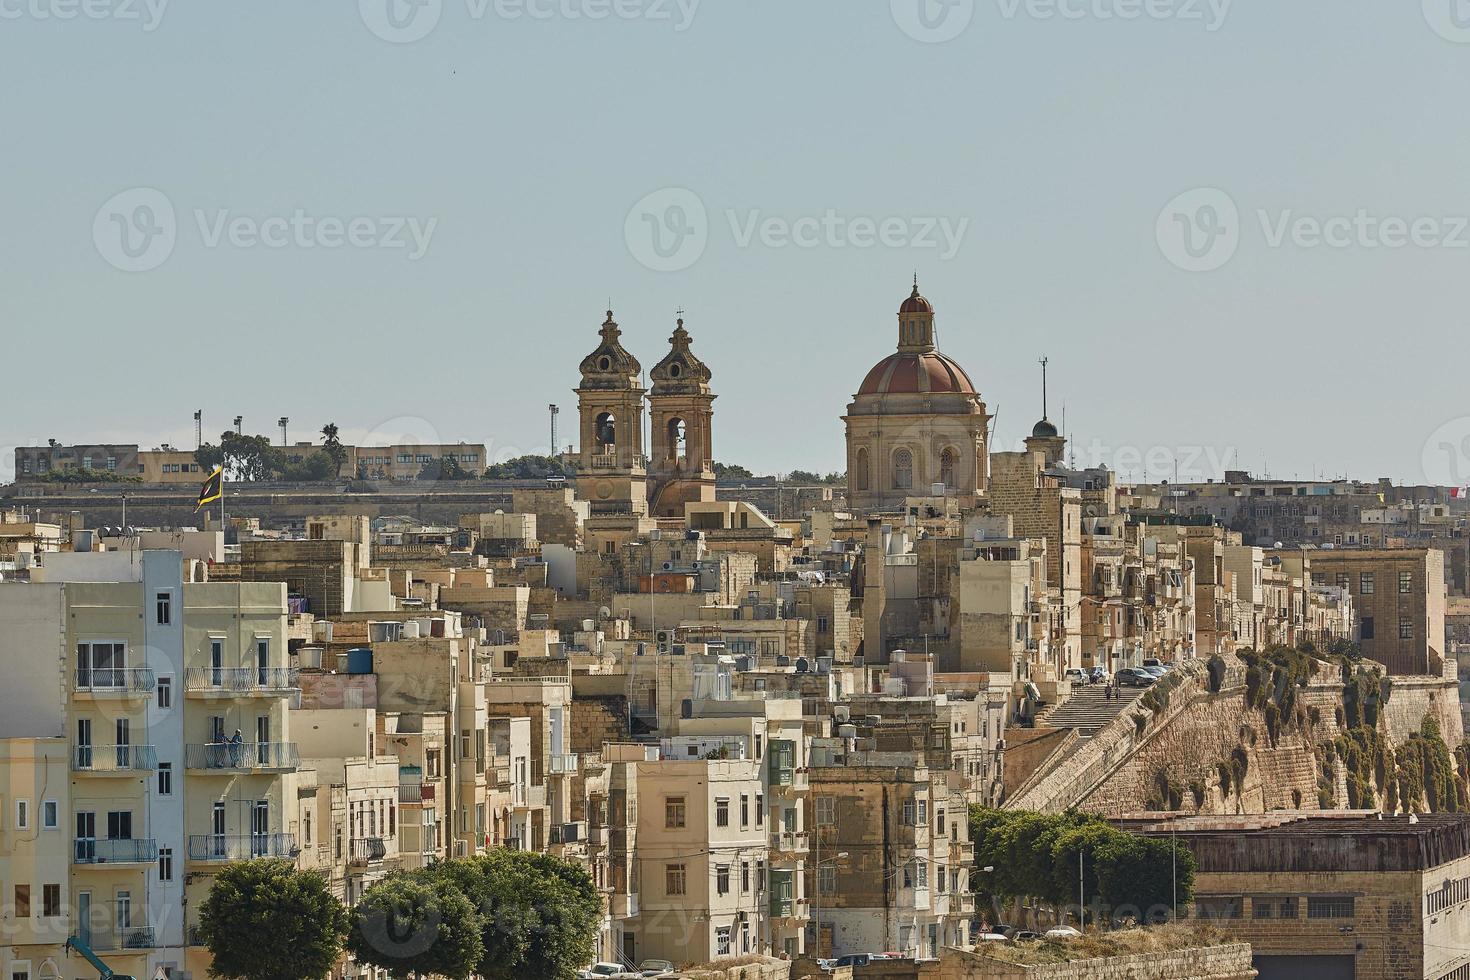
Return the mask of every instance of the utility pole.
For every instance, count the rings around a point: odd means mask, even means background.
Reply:
[[[559,447],[557,427],[559,411],[559,407],[555,404],[549,404],[550,420],[551,447],[549,455],[553,458],[557,456]]]

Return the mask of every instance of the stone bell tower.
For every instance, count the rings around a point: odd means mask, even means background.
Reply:
[[[621,332],[610,309],[600,331],[601,343],[580,363],[581,383],[577,390],[580,420],[580,454],[577,479],[577,496],[589,502],[592,515],[619,516],[642,516],[647,514],[647,473],[643,442],[643,402],[645,391],[640,379],[642,365],[620,342]]]
[[[653,515],[659,517],[683,517],[685,502],[707,502],[716,500],[712,450],[712,402],[717,397],[710,390],[711,370],[691,352],[691,339],[681,316],[670,339],[671,351],[651,370],[652,388],[649,396],[652,451],[649,462],[649,498]]]

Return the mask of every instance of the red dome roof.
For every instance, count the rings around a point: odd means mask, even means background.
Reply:
[[[899,311],[900,315],[917,313],[934,314],[934,309],[930,301],[919,293],[916,281],[912,293],[902,304]]]
[[[963,369],[954,361],[937,350],[921,353],[898,352],[882,360],[870,370],[858,391],[860,395],[950,393],[977,394],[973,384]]]

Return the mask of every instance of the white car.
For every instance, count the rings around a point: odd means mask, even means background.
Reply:
[[[1068,940],[1082,938],[1082,933],[1073,927],[1067,926],[1059,926],[1047,930],[1045,933],[1045,938],[1055,940]]]
[[[577,976],[579,980],[606,980],[606,978],[621,978],[639,975],[635,973],[630,974],[621,964],[610,962],[597,962],[587,969],[579,970]]]
[[[1064,676],[1065,680],[1075,685],[1084,686],[1091,683],[1091,679],[1088,673],[1079,668],[1068,668],[1065,672]]]
[[[976,941],[981,942],[999,942],[1004,943],[1009,941],[1008,937],[1002,934],[996,933],[984,933],[976,936]]]

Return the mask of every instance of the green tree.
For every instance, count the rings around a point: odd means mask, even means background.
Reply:
[[[211,976],[236,980],[312,980],[327,976],[340,955],[351,919],[347,910],[330,891],[329,883],[321,874],[296,870],[291,860],[263,859],[227,864],[218,874],[200,910],[199,934],[212,955]]]
[[[324,439],[323,448],[323,455],[327,456],[334,465],[333,476],[339,474],[347,458],[347,449],[340,443],[338,426],[332,421],[323,426],[321,433]]]
[[[533,455],[523,455],[489,466],[484,473],[485,478],[499,480],[537,480],[557,476],[565,477],[571,475],[560,457]]]
[[[713,465],[713,470],[717,480],[740,480],[754,478],[754,474],[748,468],[735,464],[724,464],[716,461]]]
[[[385,969],[396,977],[434,975],[460,980],[471,976],[483,956],[482,919],[469,899],[445,878],[425,872],[409,873],[393,873],[364,892],[354,912],[354,924],[348,939],[348,949],[358,961]]]
[[[549,855],[498,849],[484,855],[434,865],[431,873],[449,882],[477,905],[484,919],[484,954],[475,971],[488,980],[515,980],[529,976],[551,980],[574,980],[577,970],[595,957],[596,938],[602,913],[602,899],[586,869]]]

